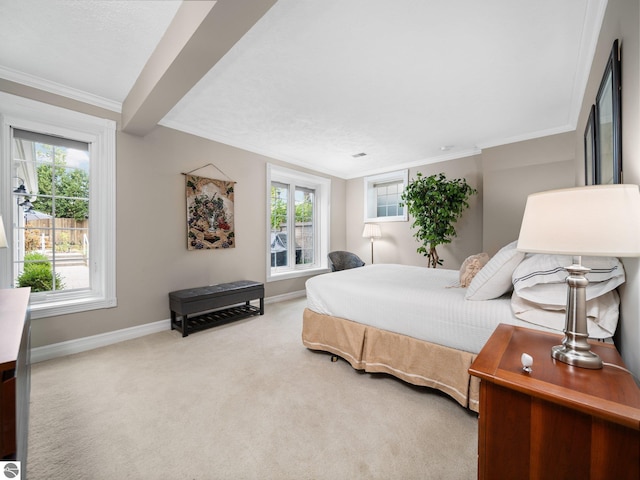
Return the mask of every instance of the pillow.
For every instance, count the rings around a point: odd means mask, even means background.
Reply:
[[[616,290],[612,290],[596,298],[586,301],[587,329],[590,338],[609,338],[616,332],[619,315],[619,297]],[[517,318],[536,325],[563,332],[566,322],[566,304],[562,306],[552,305],[541,305],[527,300],[519,296],[514,289],[511,300],[511,307],[514,314]]]
[[[464,288],[468,287],[475,276],[489,260],[489,257],[487,253],[480,253],[478,254],[467,257],[463,263],[460,270],[460,286]]]
[[[525,258],[515,269],[512,276],[514,291],[523,299],[542,305],[566,306],[567,292],[566,279],[568,274],[565,268],[573,263],[572,256],[562,255],[527,254]],[[625,281],[625,273],[622,264],[618,258],[612,257],[598,257],[582,256],[582,265],[592,270],[586,276],[589,281],[586,291],[586,301],[592,300],[616,288]]]
[[[520,252],[516,250],[517,240],[501,248],[476,275],[469,286],[466,293],[465,298],[469,300],[488,300],[500,297],[512,289],[512,275],[515,268],[522,260],[525,256],[525,252]]]

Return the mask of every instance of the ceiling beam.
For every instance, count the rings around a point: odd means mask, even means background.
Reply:
[[[124,102],[122,108],[122,130],[135,135],[143,136],[150,132],[173,107],[249,30],[270,8],[277,0],[220,0],[212,1],[183,2],[170,25],[143,69]]]

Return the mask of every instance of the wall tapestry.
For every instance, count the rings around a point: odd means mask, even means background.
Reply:
[[[188,250],[231,248],[235,247],[234,218],[234,190],[235,182],[215,179],[186,174],[186,196],[187,202]]]

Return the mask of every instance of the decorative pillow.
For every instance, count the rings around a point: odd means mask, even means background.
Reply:
[[[503,247],[489,261],[474,277],[466,292],[465,298],[469,300],[488,300],[497,298],[512,290],[512,275],[515,268],[522,260],[525,256],[525,252],[519,252],[516,248],[517,244],[517,240]]]
[[[464,288],[468,287],[475,276],[486,264],[489,260],[489,257],[487,253],[481,253],[467,257],[463,263],[460,270],[460,286]]]
[[[565,255],[527,254],[525,258],[514,270],[512,278],[514,289],[518,296],[528,301],[542,305],[566,306],[567,292],[566,279],[568,274],[565,268],[573,263],[572,257]],[[586,276],[589,281],[586,291],[586,301],[594,299],[616,288],[625,281],[625,274],[623,266],[619,259],[614,257],[597,257],[583,256],[582,265],[592,270]]]

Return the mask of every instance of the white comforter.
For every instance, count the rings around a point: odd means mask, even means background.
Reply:
[[[494,300],[480,301],[464,300],[466,289],[459,287],[459,271],[390,264],[376,264],[312,277],[306,283],[308,308],[318,313],[342,318],[434,343],[477,354],[500,322],[551,331],[517,319],[512,313],[509,294]]]

